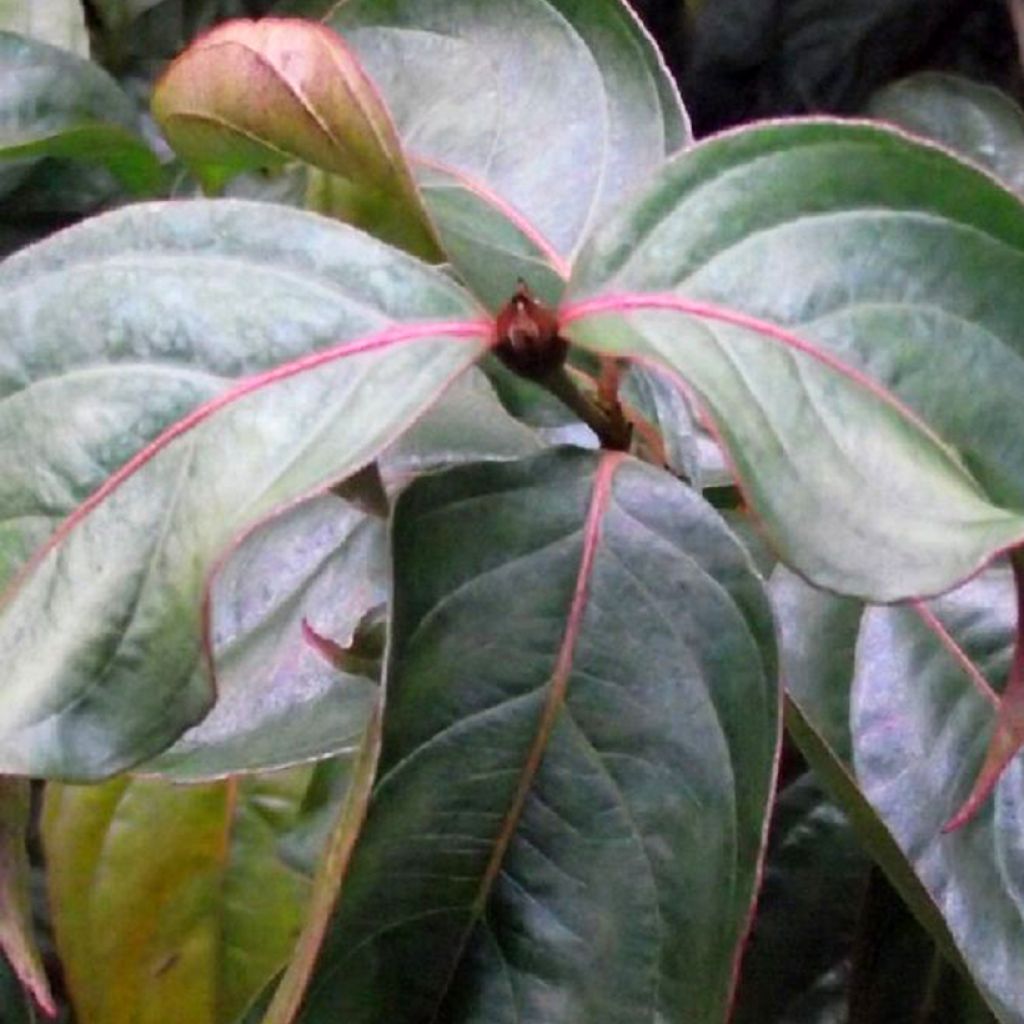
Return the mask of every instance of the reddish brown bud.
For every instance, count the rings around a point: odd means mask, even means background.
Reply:
[[[496,322],[497,343],[495,352],[510,369],[526,377],[539,378],[546,376],[565,362],[569,344],[559,335],[557,319],[554,312],[534,297],[524,282],[520,281],[515,294],[499,313]]]

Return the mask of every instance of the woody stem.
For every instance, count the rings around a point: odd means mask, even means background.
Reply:
[[[596,400],[578,387],[567,369],[563,364],[542,377],[537,382],[578,416],[597,436],[603,449],[624,451],[629,449],[631,431],[619,408],[607,409]]]

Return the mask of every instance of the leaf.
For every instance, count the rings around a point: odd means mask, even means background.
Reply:
[[[1007,766],[1024,744],[1024,553],[1014,550],[1009,557],[1014,579],[1014,601],[1017,612],[1012,660],[1006,683],[999,695],[996,719],[984,761],[970,793],[957,811],[944,827],[947,832],[966,825],[989,798]]]
[[[384,98],[414,164],[424,161],[433,173],[451,172],[444,204],[430,203],[444,240],[447,213],[455,230],[466,221],[459,213],[474,197],[452,195],[462,179],[479,195],[494,194],[564,259],[569,258],[595,223],[671,152],[688,140],[688,126],[678,96],[657,51],[629,8],[616,0],[521,0],[481,3],[476,0],[359,0],[336,7],[327,22],[352,44]],[[529,280],[543,298],[541,283]],[[471,257],[458,266],[473,267]]]
[[[9,651],[0,714],[0,761],[5,772],[93,779],[155,755],[204,714],[213,698],[203,671],[204,591],[225,553],[244,531],[285,505],[353,473],[396,438],[482,350],[490,330],[466,294],[441,275],[343,225],[274,205],[223,201],[131,207],[55,237],[10,259],[0,270],[0,349],[3,353],[0,422],[18,442],[0,454],[0,579],[24,567],[0,614],[0,648]],[[29,551],[49,535],[49,542],[24,569]]]
[[[748,946],[744,956],[735,1012],[731,1019],[737,1024],[799,1024],[829,1017],[816,1018],[807,1011],[825,1001],[842,1014],[846,1001],[850,958],[859,910],[860,896],[866,887],[870,864],[842,811],[828,799],[811,773],[805,773],[781,792],[776,800],[762,886]]]
[[[514,459],[538,453],[545,446],[538,435],[504,410],[485,374],[476,367],[462,375],[446,392],[442,399],[411,428],[394,442],[381,460],[389,477],[400,478],[461,462]]]
[[[1024,194],[1024,113],[1009,96],[995,88],[962,77],[934,72],[924,72],[899,81],[881,90],[873,96],[867,108],[870,116],[887,121],[916,134],[935,141],[991,170],[1019,195]]]
[[[201,37],[173,63],[153,89],[152,112],[172,145],[213,190],[238,171],[260,167],[280,168],[287,159],[299,159],[347,180],[358,191],[353,222],[382,228],[382,237],[398,240],[411,251],[428,258],[438,255],[437,245],[387,110],[372,84],[341,38],[322,25],[298,19],[269,18],[258,21],[238,20],[224,23]],[[314,208],[333,214],[342,203],[321,198]]]
[[[941,591],[978,569],[998,551],[1021,540],[1024,520],[1015,510],[1024,506],[1024,455],[1005,441],[1024,411],[1018,398],[1024,378],[1017,327],[1024,312],[1013,284],[1024,260],[1024,206],[986,176],[934,149],[874,126],[812,121],[764,126],[706,142],[673,160],[646,191],[594,236],[578,265],[562,320],[569,338],[607,353],[630,355],[668,368],[686,380],[724,441],[741,484],[782,559],[819,585],[882,602]]]
[[[927,605],[867,609],[856,649],[856,678],[837,672],[818,683],[834,690],[830,702],[836,715],[845,700],[853,747],[850,761],[839,757],[822,739],[823,730],[791,700],[786,725],[852,820],[862,841],[946,957],[970,975],[1000,1022],[1024,1022],[1024,1004],[1016,980],[1016,952],[1020,947],[1024,922],[1014,892],[1015,794],[1021,789],[1019,757],[1005,772],[992,799],[958,832],[944,835],[942,828],[967,794],[979,768],[996,715],[996,701],[987,681],[1000,682],[1008,676],[1014,629],[1013,585],[1007,568],[998,567]],[[783,671],[789,679],[789,652],[784,653]]]
[[[960,4],[953,0],[876,0],[868,5],[857,0],[789,0],[781,5],[771,0],[719,0],[701,4],[687,55],[684,90],[700,136],[743,121],[809,112],[859,112],[872,92],[898,76],[920,67],[954,67],[979,78],[1005,77],[1010,24],[1002,4]]]
[[[292,822],[309,774],[307,769],[190,787],[123,778],[96,787],[49,787],[44,814],[44,832],[55,933],[77,1020],[84,1024],[167,1021],[168,1008],[191,1024],[233,1024],[284,962],[300,926],[308,883],[276,859],[275,838]]]
[[[329,493],[300,504],[257,528],[231,553],[213,581],[210,599],[216,702],[208,715],[141,770],[175,778],[200,779],[271,769],[344,752],[351,753],[358,744],[377,693],[377,679],[335,669],[304,640],[302,625],[309,620],[321,634],[347,643],[369,609],[387,599],[386,524],[365,515]]]
[[[0,963],[6,958],[21,983],[48,1016],[56,1016],[57,1010],[33,935],[30,900],[30,867],[25,842],[30,813],[29,781],[0,776]],[[0,1003],[3,1019],[7,1019],[6,1008]]]
[[[89,55],[89,43],[81,0],[0,0],[0,31],[15,32],[72,52],[87,59]]]
[[[0,160],[5,161],[55,157],[98,164],[108,169],[130,191],[138,195],[156,194],[163,186],[163,171],[155,154],[137,132],[135,106],[114,80],[95,64],[53,46],[7,32],[0,32]]]
[[[772,573],[770,591],[784,655],[784,675],[787,692],[798,704],[832,752],[845,763],[853,756],[849,722],[849,682],[854,672],[856,647],[865,607],[861,602],[812,588],[781,566]]]
[[[381,760],[371,806],[299,1020],[390,1021],[569,1021],[723,1020],[754,895],[778,737],[775,655],[768,605],[746,555],[706,504],[668,475],[621,456],[562,449],[521,462],[472,465],[421,478],[402,494],[394,513],[395,592]]]

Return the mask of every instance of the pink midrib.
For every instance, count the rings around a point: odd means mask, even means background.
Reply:
[[[437,336],[484,340],[492,333],[490,321],[481,319],[472,321],[447,321],[397,325],[367,336],[318,351],[244,379],[221,394],[200,405],[166,429],[125,463],[71,513],[19,571],[0,598],[0,610],[6,605],[31,573],[82,521],[124,483],[173,442],[194,429],[223,409],[246,397],[267,387],[344,358],[384,349],[403,343]]]

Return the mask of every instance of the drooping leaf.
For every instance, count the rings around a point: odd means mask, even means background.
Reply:
[[[1011,283],[1024,266],[1024,206],[990,178],[930,147],[873,126],[816,121],[762,127],[707,142],[673,160],[648,189],[597,233],[580,259],[565,316],[569,336],[596,349],[656,362],[685,379],[721,434],[746,494],[782,558],[818,584],[882,601],[948,589],[1023,535],[1024,461],[1020,447],[1005,443],[1024,414],[1018,398],[1024,377],[1017,326],[1024,311],[1020,290]],[[942,443],[917,417],[938,429]]]
[[[849,721],[849,682],[854,672],[855,654],[864,608],[861,602],[812,588],[781,565],[771,576],[771,594],[784,654],[784,675],[787,693],[796,701],[833,752],[846,763],[853,756]]]
[[[30,812],[29,780],[0,776],[0,961],[7,960],[24,988],[49,1016],[56,1016],[56,1007],[33,935],[30,904],[30,868],[25,844]],[[0,1019],[7,1020],[7,1011],[0,1001]]]
[[[411,158],[425,157],[435,174],[451,169],[443,204],[430,205],[445,235],[445,214],[454,213],[453,228],[466,221],[459,215],[473,196],[455,197],[460,177],[473,183],[479,194],[492,193],[518,213],[563,259],[571,255],[590,229],[629,190],[688,139],[688,125],[677,94],[658,53],[631,11],[617,0],[596,0],[583,4],[567,0],[457,0],[360,0],[338,6],[327,21],[353,45],[385,99]]]
[[[102,775],[156,754],[203,714],[213,697],[202,667],[203,602],[210,575],[239,533],[289,502],[353,473],[396,438],[482,350],[490,329],[466,294],[445,277],[343,225],[283,207],[226,201],[132,207],[88,223],[14,257],[0,269],[3,365],[0,418],[17,444],[3,449],[0,483],[0,576],[8,580],[63,517],[72,515],[9,592],[0,615],[0,647],[9,652],[0,705],[0,747],[3,771],[81,778]]]
[[[349,643],[366,611],[386,600],[388,571],[384,521],[365,515],[330,493],[301,504],[266,523],[245,538],[217,574],[210,592],[210,631],[217,684],[216,701],[210,713],[166,751],[140,769],[176,778],[198,779],[270,769],[353,750],[358,745],[377,694],[377,678],[331,666],[303,637],[303,622],[311,622],[319,632],[339,643]]]
[[[959,76],[930,72],[911,76],[880,90],[869,102],[867,113],[937,142],[989,168],[1018,194],[1024,194],[1024,114],[1008,95],[995,88]]]
[[[627,458],[564,449],[521,462],[468,466],[420,479],[400,496],[394,521],[395,591],[381,760],[370,808],[299,1021],[501,1021],[722,1021],[753,897],[774,770],[778,720],[772,629],[763,589],[743,551],[710,508],[670,476]]]
[[[222,24],[200,38],[174,62],[155,87],[152,102],[153,113],[174,148],[214,190],[238,171],[259,167],[279,167],[289,159],[298,159],[345,179],[355,194],[332,195],[324,183],[314,208],[364,226],[418,254],[435,258],[439,251],[389,115],[374,86],[342,39],[321,24],[297,19],[268,18],[258,21],[237,20]]]
[[[0,0],[0,31],[17,33],[72,52],[84,58],[89,57],[89,40],[85,24],[82,0]]]
[[[310,772],[305,769],[196,786],[175,786],[151,780],[120,779],[92,787],[50,786],[44,813],[44,834],[56,940],[79,1024],[164,1024],[171,1013],[190,1024],[233,1024],[286,959],[300,926],[309,883],[277,859],[275,840],[292,822]]]
[[[109,75],[96,65],[65,50],[9,32],[0,32],[0,169],[9,161],[17,161],[22,172],[40,158],[53,157],[101,165],[112,172],[129,191],[142,195],[158,193],[163,183],[163,171],[155,154],[137,132],[136,115],[132,102]]]

